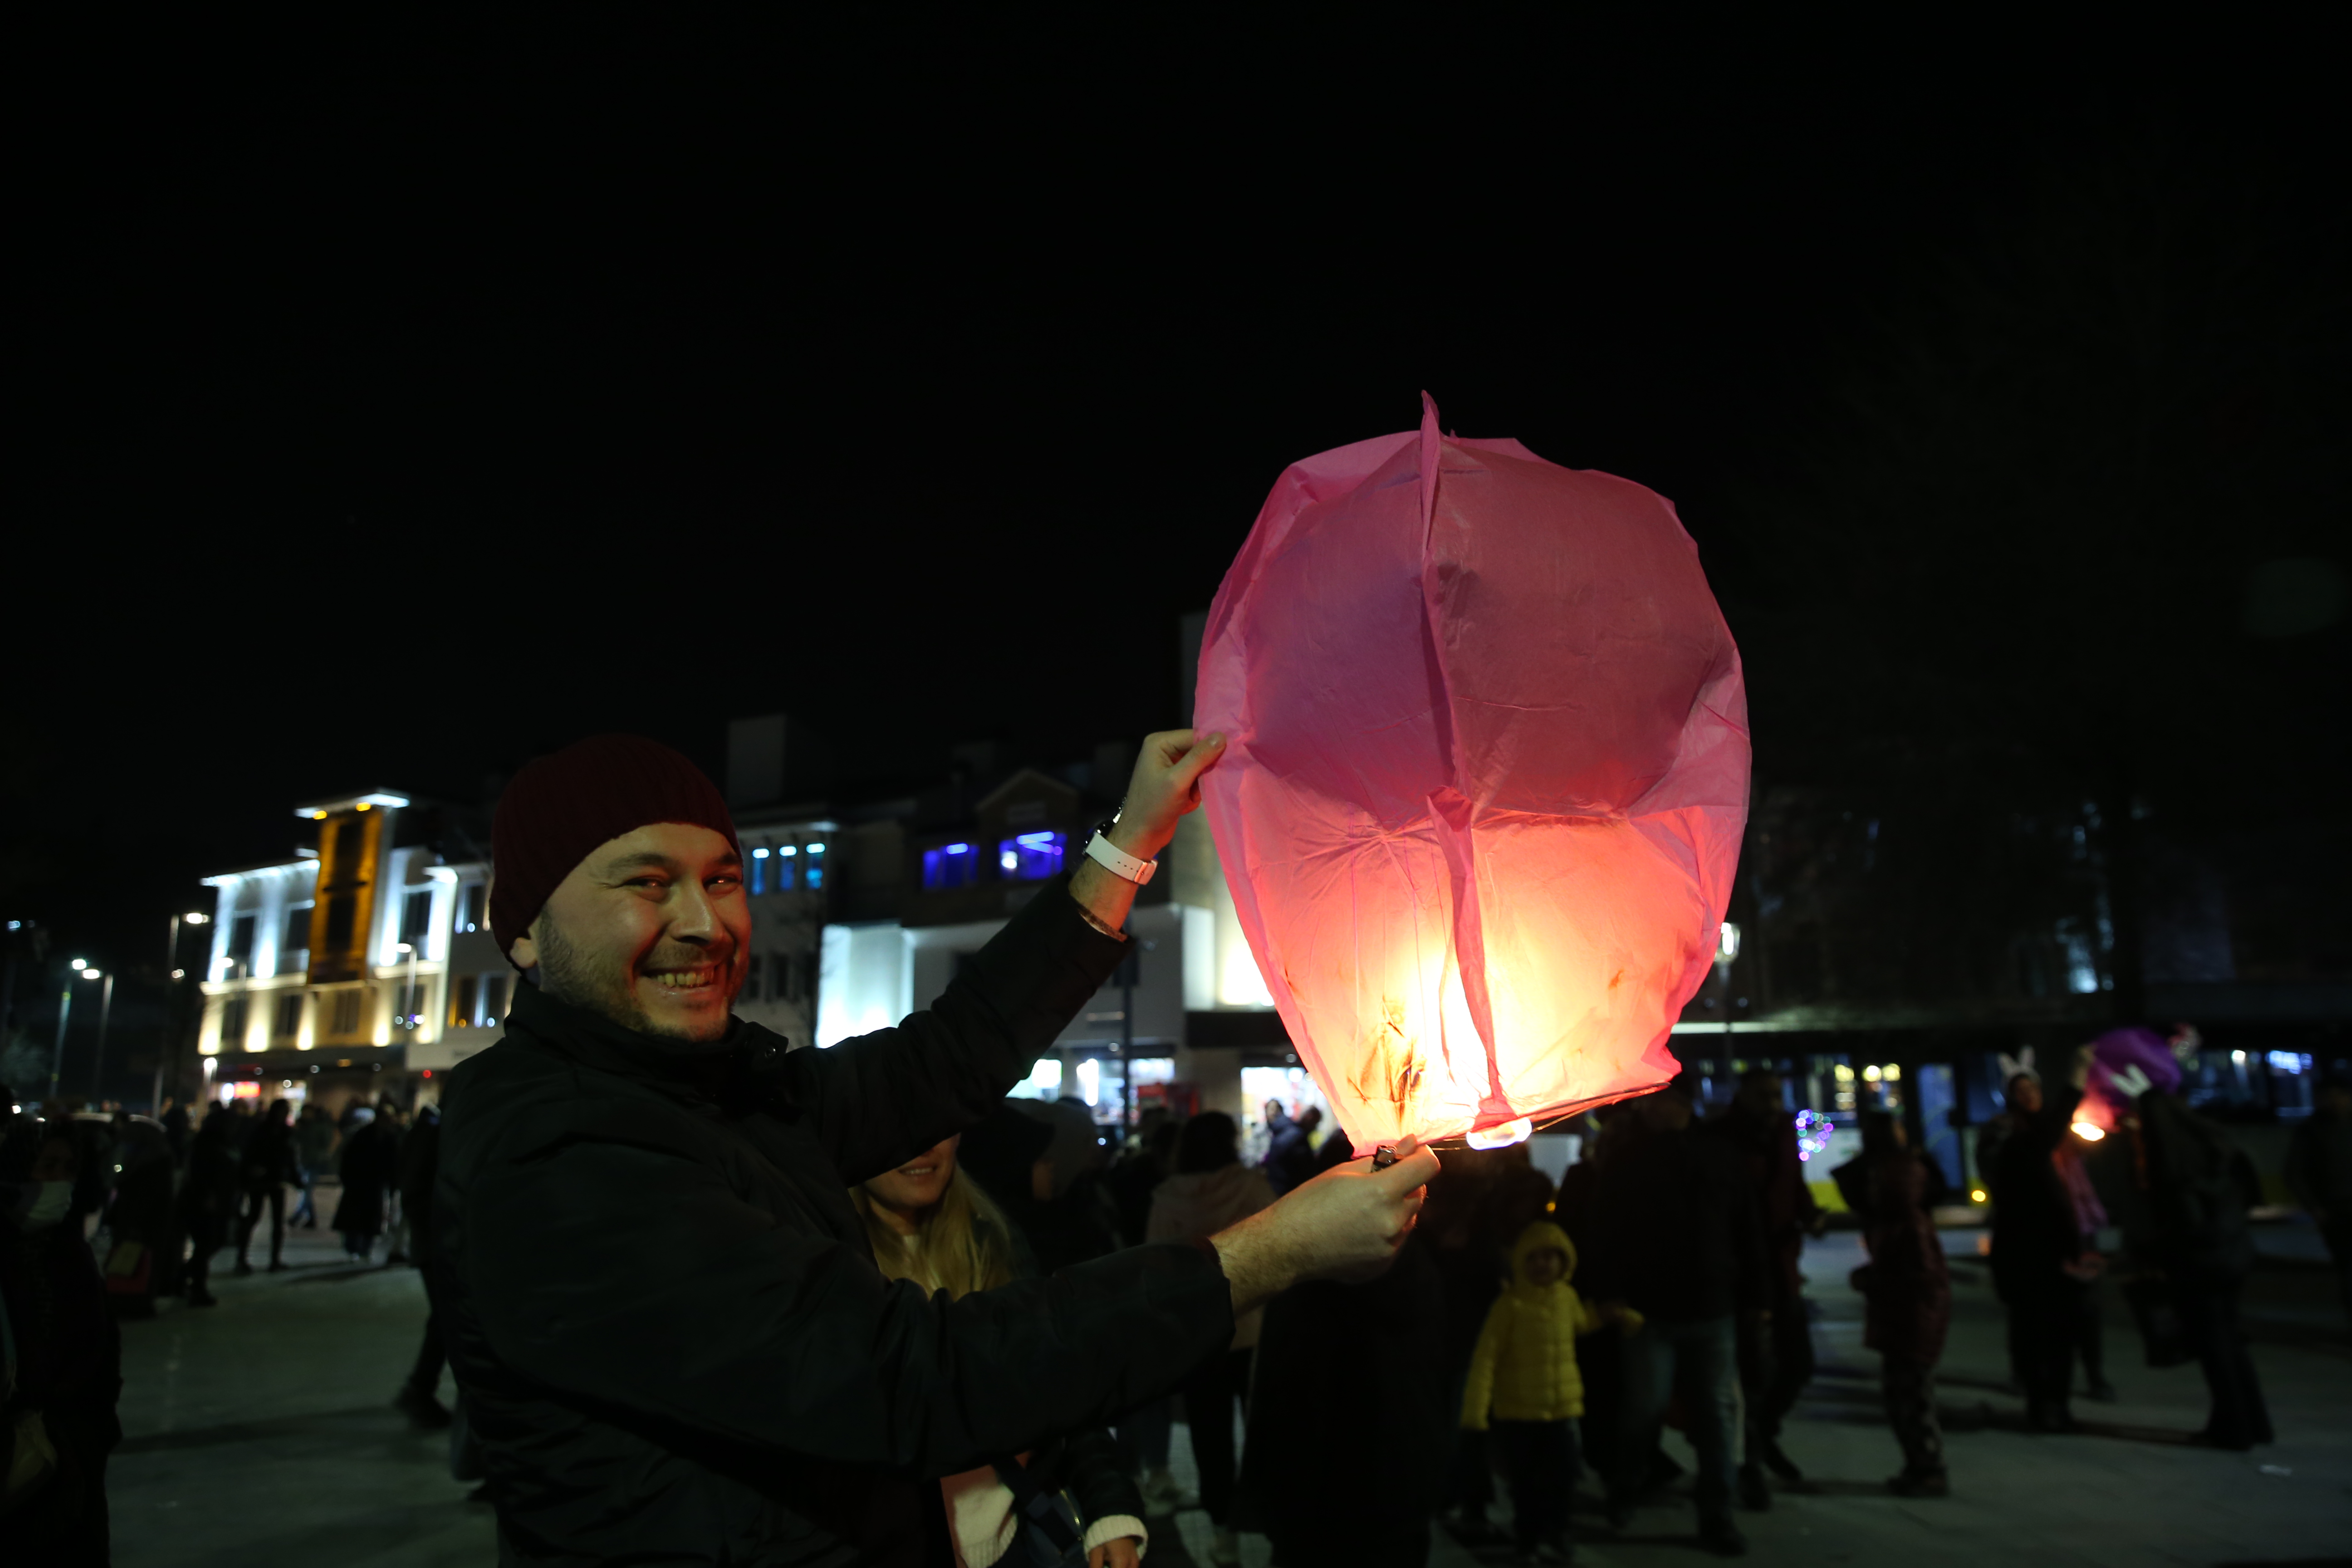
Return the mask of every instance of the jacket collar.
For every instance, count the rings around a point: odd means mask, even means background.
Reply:
[[[720,1097],[723,1087],[750,1077],[772,1094],[772,1081],[783,1056],[783,1041],[760,1026],[731,1016],[727,1034],[714,1042],[691,1043],[642,1033],[587,1009],[552,998],[525,979],[515,986],[508,1027],[582,1065],[621,1076]]]

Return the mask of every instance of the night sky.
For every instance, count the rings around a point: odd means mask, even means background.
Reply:
[[[1835,768],[1841,744],[1964,732],[2095,772],[2116,756],[2212,804],[2341,787],[2344,631],[2250,636],[2241,584],[2266,559],[2345,558],[2345,173],[2340,92],[2317,35],[2066,36],[1976,15],[1916,32],[1710,33],[1692,16],[1647,33],[1543,13],[1351,12],[1322,31],[924,17],[694,37],[606,12],[301,34],[205,17],[127,22],[18,52],[12,181],[6,630],[13,676],[1,798],[5,908],[105,963],[141,963],[201,871],[284,854],[298,798],[379,784],[474,801],[486,777],[594,729],[638,730],[718,765],[729,716],[786,710],[834,738],[853,782],[920,776],[972,738],[1058,756],[1175,721],[1175,618],[1207,603],[1278,469],[1307,453],[1414,424],[1425,387],[1449,426],[1645,482],[1678,503],[1747,654],[1763,773]]]

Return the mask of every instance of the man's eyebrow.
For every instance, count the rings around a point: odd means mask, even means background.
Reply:
[[[676,870],[680,863],[674,858],[656,851],[645,851],[615,858],[602,868],[603,874],[608,877],[619,876],[634,870],[649,869]],[[741,857],[730,849],[716,858],[718,865],[740,868]]]

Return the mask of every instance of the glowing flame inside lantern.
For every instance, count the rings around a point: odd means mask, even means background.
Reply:
[[[1285,472],[1219,593],[1204,637],[1194,724],[1227,733],[1231,746],[1202,790],[1239,920],[1292,1041],[1360,1151],[1408,1133],[1517,1142],[1542,1119],[1655,1089],[1676,1070],[1667,1042],[1679,1012],[1731,939],[1723,921],[1746,810],[1748,753],[1739,662],[1689,542],[1665,501],[1626,480],[1557,468],[1512,442],[1444,439],[1428,404],[1421,430],[1324,453]]]
[[[1472,1131],[1466,1134],[1465,1141],[1471,1148],[1484,1150],[1500,1149],[1518,1143],[1532,1135],[1533,1126],[1530,1119],[1521,1118],[1509,1122]]]
[[[2101,1142],[2106,1135],[2106,1130],[2088,1120],[2077,1120],[2072,1125],[2071,1130],[2075,1136],[2088,1142]]]

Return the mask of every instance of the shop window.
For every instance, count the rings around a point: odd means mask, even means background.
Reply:
[[[976,846],[969,843],[951,843],[937,848],[926,850],[923,855],[922,885],[926,890],[940,890],[971,886],[978,880],[979,856]]]
[[[999,865],[1006,879],[1024,881],[1043,880],[1059,874],[1063,868],[1066,851],[1066,834],[1057,831],[1038,831],[1021,834],[999,842]]]

